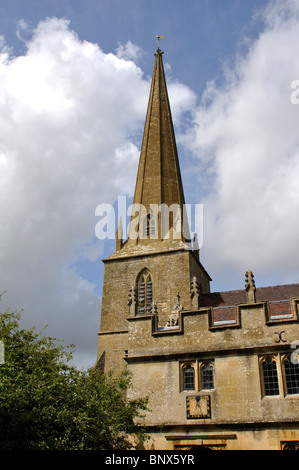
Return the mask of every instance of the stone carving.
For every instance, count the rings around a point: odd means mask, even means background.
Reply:
[[[254,277],[253,273],[251,271],[247,271],[245,275],[245,288],[247,296],[247,303],[254,303],[256,302],[256,298],[255,294],[256,290],[255,284]]]
[[[154,314],[158,314],[158,309],[156,304],[154,302],[152,305],[152,312],[153,316]]]
[[[199,255],[200,251],[199,248],[198,237],[197,233],[194,234],[193,243],[193,252],[196,258],[199,260]]]
[[[194,276],[191,281],[190,295],[191,299],[191,306],[192,310],[196,310],[199,308],[200,296],[200,285],[196,277]]]
[[[191,281],[191,290],[190,292],[191,296],[195,295],[199,295],[199,284],[196,277],[194,276]]]
[[[179,312],[182,310],[180,302],[180,296],[178,292],[177,297],[177,303],[176,305],[169,316],[166,326],[169,327],[171,327],[178,326],[179,318]]]
[[[129,291],[128,303],[129,309],[129,314],[131,315],[135,314],[135,309],[137,298],[137,292],[135,287],[131,287]]]
[[[166,327],[167,326],[177,326],[178,324],[179,316],[179,312],[177,310],[173,310],[171,314],[170,313],[167,323]]]

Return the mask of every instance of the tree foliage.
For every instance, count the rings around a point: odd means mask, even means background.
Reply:
[[[73,351],[72,346],[65,347],[54,338],[44,336],[42,332],[36,332],[34,328],[28,330],[20,328],[20,313],[6,312],[0,315],[0,339],[5,344],[5,363],[0,365],[0,449],[86,450],[91,449],[129,449],[133,445],[129,436],[134,435],[142,439],[145,435],[143,429],[134,424],[135,419],[141,416],[142,411],[147,409],[147,399],[126,400],[126,393],[131,384],[129,375],[125,372],[117,377],[112,374],[107,376],[96,369],[81,372],[69,364]]]

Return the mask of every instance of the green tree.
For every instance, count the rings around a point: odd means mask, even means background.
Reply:
[[[0,449],[86,450],[91,449],[130,449],[133,445],[129,436],[137,436],[135,442],[145,437],[145,431],[134,422],[147,407],[147,399],[127,400],[126,393],[131,384],[130,377],[126,372],[116,377],[112,373],[107,376],[96,369],[80,371],[69,364],[73,351],[73,346],[64,346],[54,338],[44,336],[42,332],[36,332],[34,328],[28,330],[20,327],[21,314],[14,312],[6,312],[0,315],[0,339],[5,345],[5,361],[0,366]]]

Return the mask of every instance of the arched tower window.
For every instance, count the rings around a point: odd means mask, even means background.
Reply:
[[[156,234],[156,226],[157,218],[153,211],[152,212],[152,208],[149,213],[144,219],[143,224],[143,237],[146,238],[154,237]]]
[[[143,232],[144,238],[147,238],[150,234],[150,214],[148,214],[144,220],[143,223]]]
[[[140,274],[137,284],[138,295],[137,300],[137,315],[143,315],[150,314],[152,311],[153,296],[152,279],[150,272],[147,269]]]

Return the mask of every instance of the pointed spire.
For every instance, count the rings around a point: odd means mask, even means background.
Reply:
[[[122,248],[123,242],[123,235],[122,220],[120,216],[118,227],[116,233],[116,251],[120,250]]]
[[[194,233],[193,244],[193,252],[197,260],[199,261],[199,251],[200,253],[199,246],[198,237],[197,233]]]
[[[180,231],[182,233],[184,197],[173,124],[166,83],[162,58],[163,52],[158,48],[155,54],[155,61],[145,125],[135,189],[134,204],[143,205],[146,211],[146,215],[150,214],[150,205],[159,205],[164,204],[169,208],[175,203],[181,210]],[[170,230],[175,228],[175,217],[170,214],[169,225]],[[161,215],[159,221],[158,234],[158,238],[161,239]],[[140,216],[139,227],[143,226],[143,222]]]

